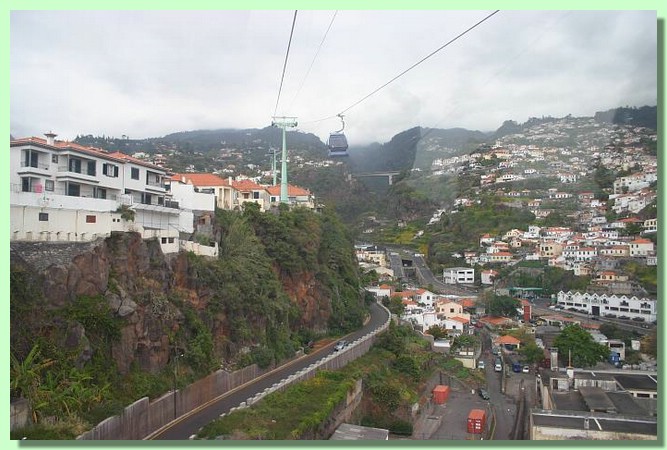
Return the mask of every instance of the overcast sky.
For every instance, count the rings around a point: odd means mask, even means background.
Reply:
[[[318,121],[345,110],[346,132],[351,145],[386,140],[412,126],[496,130],[508,118],[519,122],[538,116],[590,115],[613,107],[657,105],[657,24],[655,11],[502,11],[356,106],[351,106],[491,13],[487,11],[337,11],[326,39],[321,43],[335,12],[299,10],[297,16],[277,114],[298,117],[298,130],[315,133],[323,140],[341,125],[337,118]],[[183,130],[226,128],[260,128],[270,125],[275,109],[294,11],[11,11],[10,38],[11,133],[15,137],[39,135],[52,129],[62,139],[73,139],[78,133],[136,138],[156,137]]]

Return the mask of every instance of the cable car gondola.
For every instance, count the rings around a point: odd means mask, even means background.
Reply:
[[[342,128],[335,132],[330,133],[328,142],[329,157],[348,156],[348,145],[347,140],[343,132],[345,124],[343,120],[343,116],[339,114],[338,117],[340,117],[343,124]]]

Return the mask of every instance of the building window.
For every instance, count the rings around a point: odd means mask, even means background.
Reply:
[[[147,193],[142,193],[141,196],[141,203],[149,205],[152,204],[152,195]]]
[[[45,190],[53,192],[54,190],[54,181],[52,180],[45,180]]]
[[[67,195],[70,196],[80,196],[80,185],[72,183],[68,183],[67,186]]]
[[[22,178],[21,177],[22,185],[22,192],[30,192],[31,190],[31,182],[30,178],[26,177]]]
[[[137,168],[131,168],[131,178],[135,180],[139,180],[139,169]]]
[[[118,177],[119,170],[118,166],[111,164],[107,163],[103,163],[103,174],[110,177]]]
[[[39,221],[48,221],[48,213],[39,213]]]
[[[253,191],[253,199],[259,199],[260,197],[260,193],[255,191],[254,193]]]
[[[93,197],[95,198],[102,199],[106,199],[107,197],[107,190],[103,188],[95,187],[93,187]]]
[[[167,238],[163,237],[161,239],[161,243],[164,244],[168,243],[167,242]]]
[[[69,170],[70,172],[81,173],[81,162],[83,162],[79,159],[74,158],[70,158],[69,161]]]
[[[174,237],[169,237],[168,239],[168,243],[173,244],[175,239]]]
[[[57,154],[53,154],[52,157],[52,162],[54,163],[58,163],[58,156]]]
[[[94,161],[88,161],[87,164],[87,174],[91,176],[96,176],[96,162]]]
[[[94,215],[86,215],[86,223],[96,223],[96,216]]]
[[[30,150],[26,150],[25,153],[24,166],[37,168],[38,167],[39,157],[39,153],[35,151]]]

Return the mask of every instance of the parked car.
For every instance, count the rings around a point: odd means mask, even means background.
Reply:
[[[349,343],[345,340],[340,340],[342,341],[338,341],[334,347],[334,350],[337,351],[341,350],[347,346],[348,344]]]
[[[483,361],[479,361],[478,364],[478,368],[484,370],[485,368],[485,362]]]
[[[479,396],[483,399],[485,400],[489,400],[490,398],[490,397],[487,391],[483,388],[479,388],[478,391]]]
[[[522,369],[522,372],[525,373],[529,373],[530,371],[530,367],[528,365],[524,365]]]

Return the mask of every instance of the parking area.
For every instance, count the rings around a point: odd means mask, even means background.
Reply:
[[[475,390],[460,384],[454,379],[449,379],[450,392],[449,397],[445,403],[441,405],[434,405],[423,432],[424,436],[414,436],[415,439],[448,440],[476,440],[480,439],[481,435],[475,435],[467,433],[467,420],[470,410],[475,409],[481,409],[486,411],[487,419],[486,429],[488,430],[491,413],[491,406],[489,401],[483,400]]]

